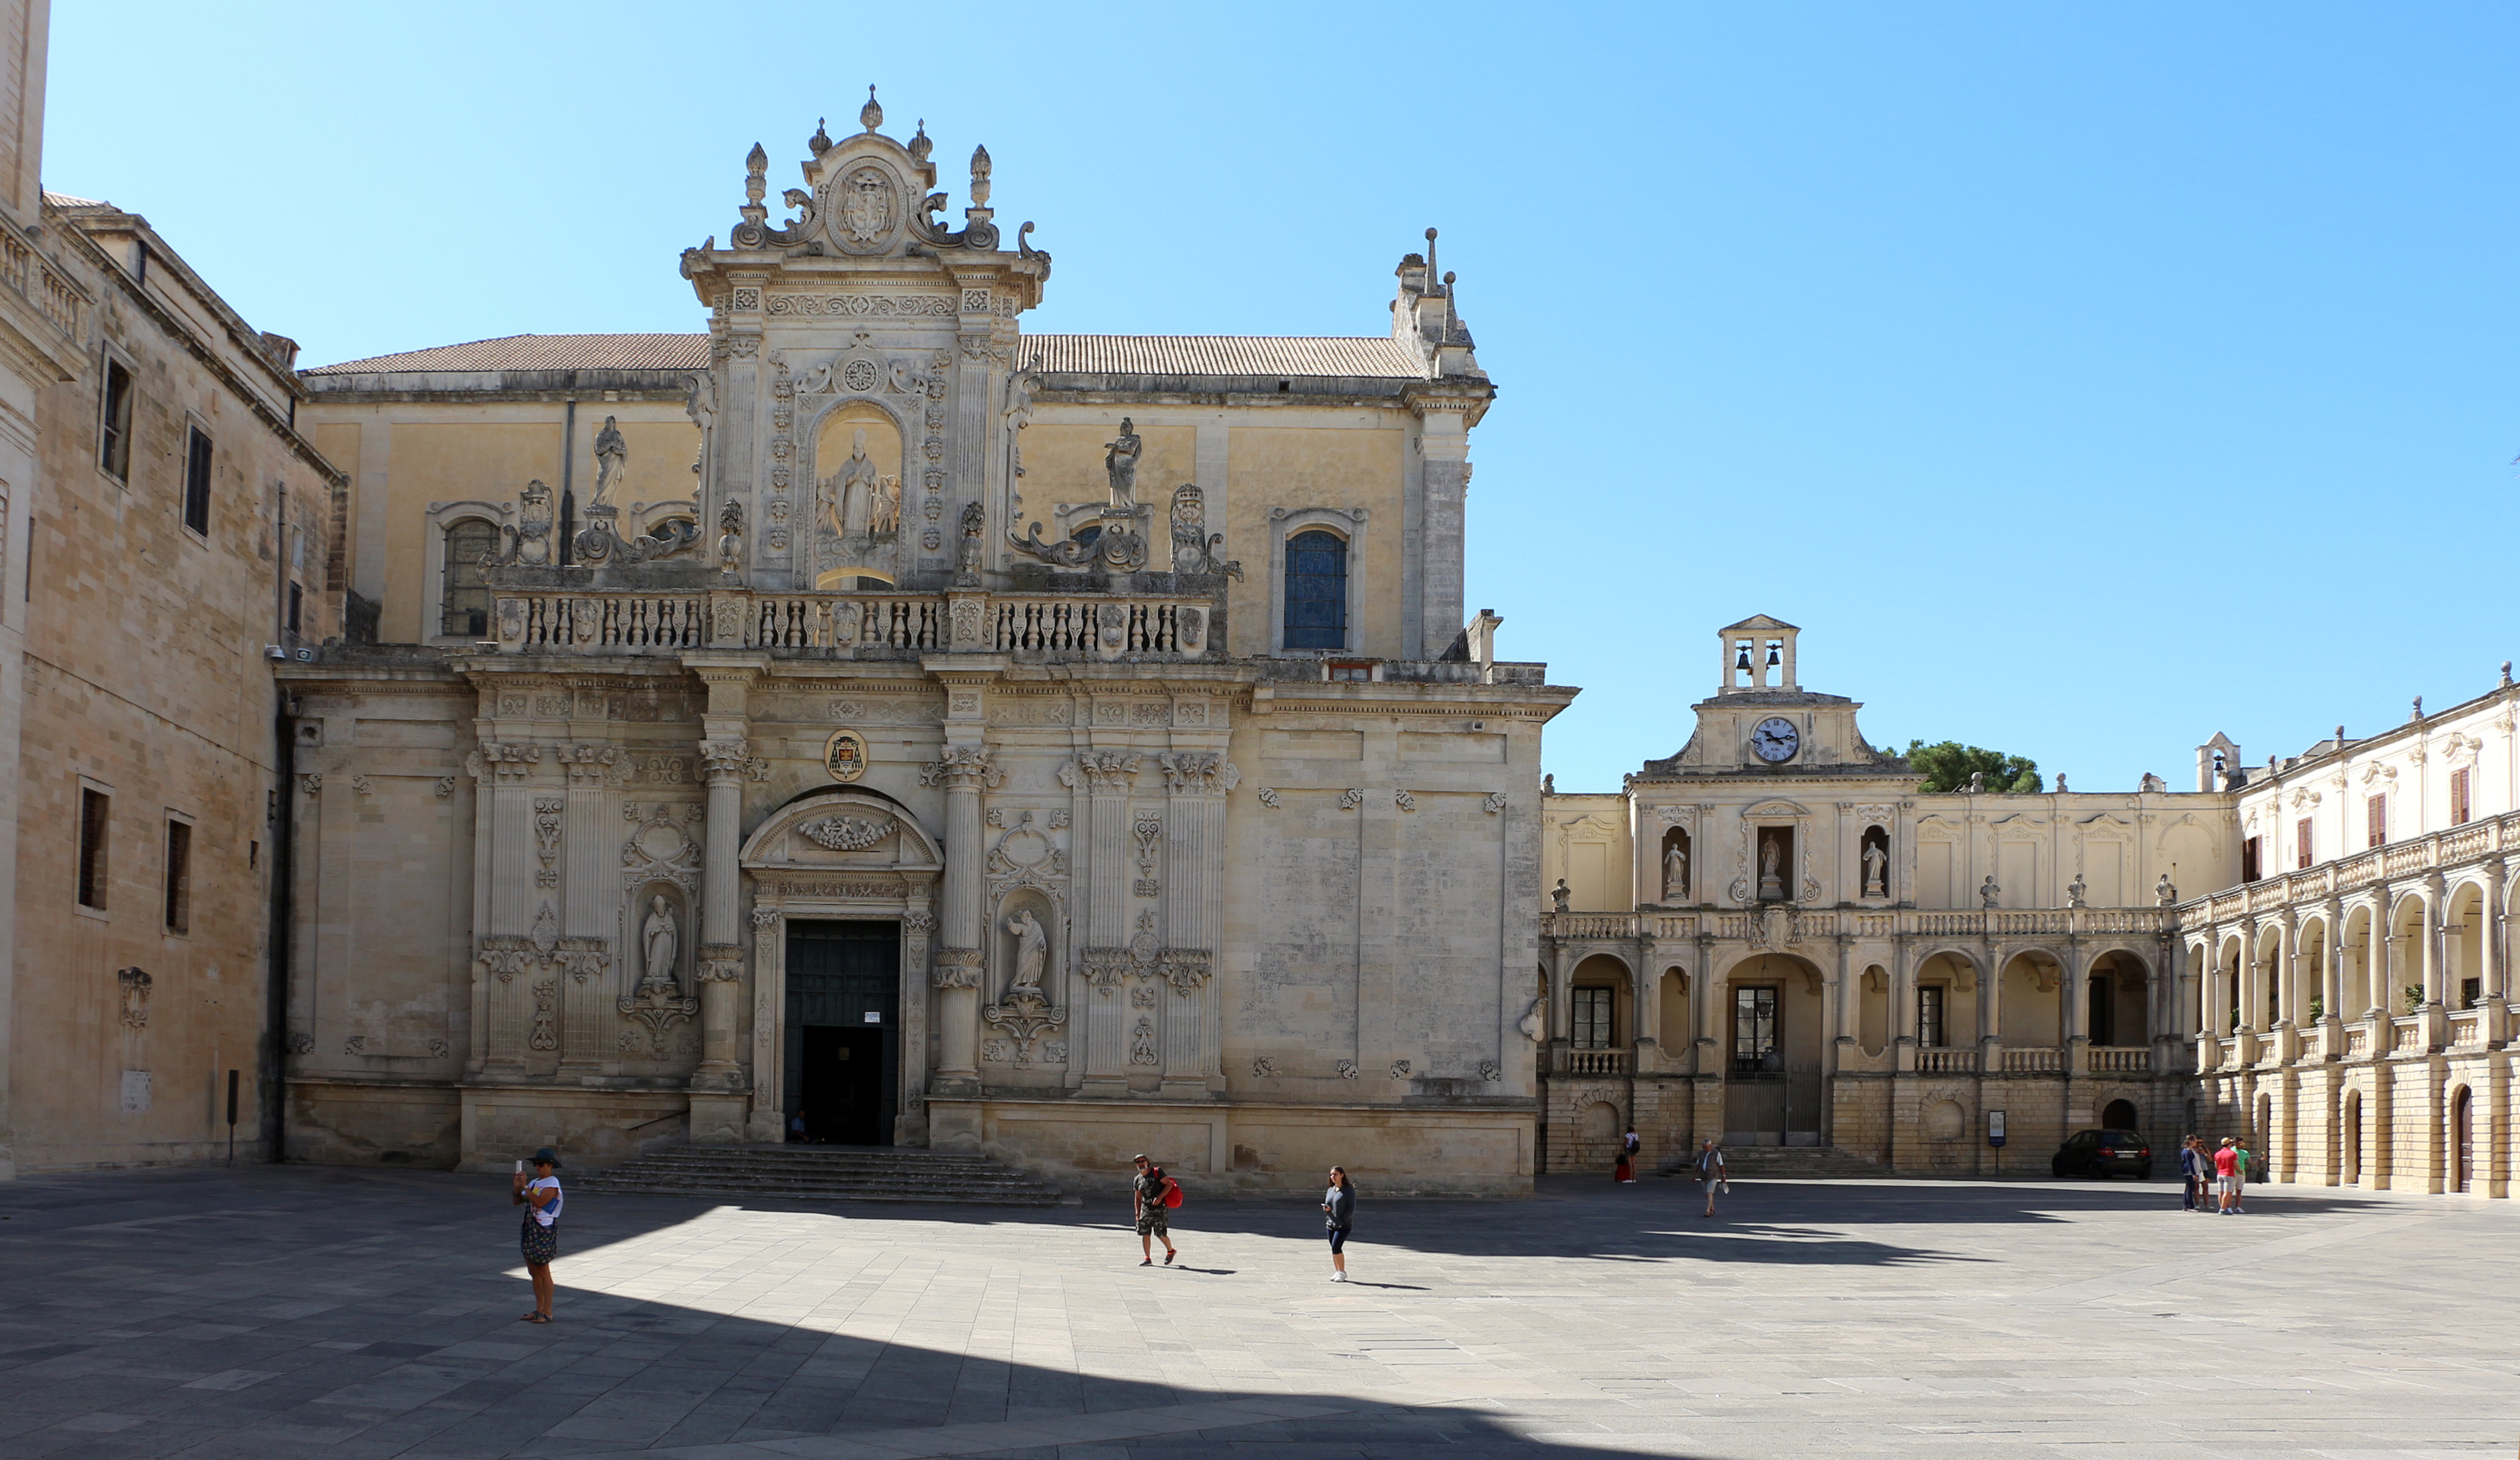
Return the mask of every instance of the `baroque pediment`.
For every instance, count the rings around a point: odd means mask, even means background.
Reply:
[[[938,846],[905,808],[878,794],[858,789],[837,788],[805,796],[781,808],[756,827],[742,850],[740,864],[748,869],[929,871],[942,866]]]

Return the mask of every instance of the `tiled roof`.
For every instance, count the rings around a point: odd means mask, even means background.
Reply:
[[[706,334],[649,334],[521,335],[402,352],[313,368],[303,373],[311,376],[403,373],[463,373],[556,370],[699,370],[710,360]]]
[[[1391,339],[1370,337],[1118,336],[1024,335],[1018,348],[1026,363],[1037,357],[1046,372],[1071,374],[1241,377],[1422,378],[1424,371],[1413,349]],[[403,352],[317,367],[304,373],[311,376],[406,373],[458,373],[539,370],[698,370],[709,364],[708,336],[700,334],[590,334],[586,335],[522,335]]]
[[[1026,335],[1018,342],[1018,353],[1027,361],[1037,355],[1048,373],[1250,377],[1352,377],[1423,378],[1425,371],[1415,351],[1388,338],[1343,337]]]

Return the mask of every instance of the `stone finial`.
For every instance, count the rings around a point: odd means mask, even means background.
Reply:
[[[833,141],[827,133],[827,118],[818,117],[817,130],[808,141],[809,150],[814,156],[819,157],[829,150]]]
[[[991,192],[992,161],[984,146],[976,147],[970,160],[969,198],[972,205],[983,206],[988,204]]]
[[[871,83],[869,87],[869,98],[862,108],[859,115],[863,126],[868,133],[874,133],[880,125],[883,118],[883,112],[876,100],[876,86]]]
[[[2503,661],[2500,665],[2500,684],[2506,688],[2513,683],[2513,661]]]
[[[2412,698],[2410,717],[2410,721],[2418,721],[2423,717],[2422,699],[2421,695]]]
[[[923,118],[920,118],[915,136],[907,145],[907,150],[915,161],[924,163],[931,154],[933,147],[932,139],[928,138],[923,129]]]
[[[748,203],[759,205],[766,194],[766,175],[768,160],[766,152],[762,145],[756,142],[745,159],[746,171],[745,192]]]

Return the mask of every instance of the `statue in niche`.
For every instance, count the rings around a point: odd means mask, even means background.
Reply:
[[[1124,416],[1117,438],[1107,443],[1105,462],[1112,507],[1134,513],[1137,507],[1135,496],[1137,469],[1143,446],[1140,436],[1134,433],[1132,420]]]
[[[1786,894],[1782,880],[1783,838],[1773,832],[1763,832],[1760,839],[1760,873],[1757,897],[1762,900],[1783,900]]]
[[[1684,902],[1688,894],[1688,854],[1685,845],[1675,839],[1668,849],[1663,868],[1663,901],[1668,902]]]
[[[597,477],[590,502],[590,512],[609,511],[613,506],[613,495],[622,481],[626,469],[626,441],[617,427],[615,418],[608,415],[594,442],[594,451],[597,463]]]
[[[1017,943],[1009,992],[1038,989],[1046,968],[1047,946],[1046,935],[1029,908],[1020,910],[1007,926],[1007,931],[1017,938]]]
[[[899,527],[901,491],[899,478],[884,475],[877,479],[871,492],[868,528],[870,537],[895,533]]]
[[[1868,838],[1862,850],[1862,868],[1865,895],[1868,897],[1887,897],[1886,879],[1888,857],[1883,842]]]
[[[862,493],[867,505],[867,516],[872,520],[881,479],[867,452],[868,433],[863,426],[853,432],[851,455],[837,472],[822,483],[818,506],[835,536],[845,537]]]
[[[640,984],[641,993],[656,990],[673,991],[679,987],[676,971],[679,932],[678,924],[664,895],[658,894],[652,899],[651,910],[642,927],[643,974]]]

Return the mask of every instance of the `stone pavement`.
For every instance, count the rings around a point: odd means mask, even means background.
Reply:
[[[1350,1285],[1334,1287],[1309,1204],[1192,1200],[1178,1215],[1186,1270],[1138,1269],[1119,1182],[1079,1209],[1016,1212],[880,1207],[758,1209],[669,1198],[575,1197],[564,1219],[557,1324],[532,1326],[504,1177],[256,1166],[27,1178],[0,1188],[0,1457],[465,1457],[643,1454],[711,1460],[854,1460],[935,1455],[1133,1460],[1618,1456],[2509,1456],[2520,1428],[2512,1283],[2520,1224],[2512,1203],[2273,1187],[2244,1219],[2182,1215],[2168,1185],[1880,1181],[1741,1184],[1713,1222],[1685,1181],[1552,1180],[1530,1202],[1399,1202],[1363,1190]]]

